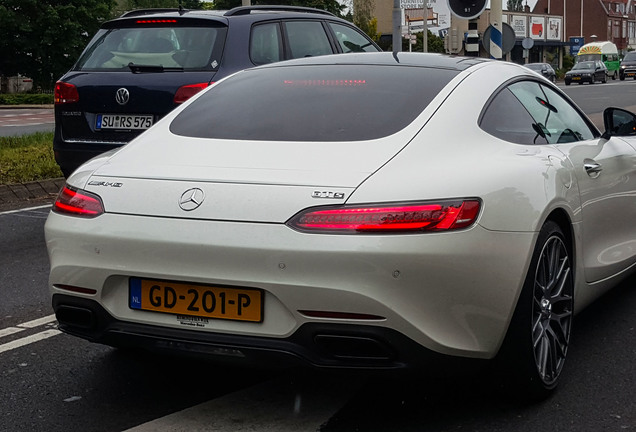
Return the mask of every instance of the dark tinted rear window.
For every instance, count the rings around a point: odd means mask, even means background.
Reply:
[[[209,27],[179,27],[159,26],[102,29],[98,32],[80,58],[76,66],[76,70],[100,71],[126,70],[129,64],[181,69],[189,71],[215,69],[219,64],[227,27],[211,22]]]
[[[312,65],[306,66],[282,67],[248,70],[221,83],[195,101],[176,117],[171,125],[171,131],[179,135],[206,138],[252,140],[299,141],[354,141],[374,139],[390,135],[400,130],[413,121],[438,93],[458,72],[453,70],[398,66]]]

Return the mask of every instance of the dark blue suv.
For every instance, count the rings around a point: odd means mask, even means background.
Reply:
[[[369,37],[349,22],[324,11],[308,8],[284,6],[247,6],[225,11],[152,9],[129,12],[114,20],[105,22],[86,48],[73,68],[55,84],[55,133],[53,146],[56,160],[65,176],[69,176],[79,165],[102,152],[124,145],[148,128],[176,106],[212,83],[241,69],[288,59],[329,54],[381,50]]]

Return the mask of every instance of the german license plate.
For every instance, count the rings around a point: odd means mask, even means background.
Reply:
[[[96,130],[109,129],[149,129],[153,124],[153,115],[118,115],[98,114],[96,120]]]
[[[129,278],[129,305],[131,309],[159,312],[173,314],[222,319],[255,322],[263,322],[263,291],[259,289],[210,286],[196,284],[164,281],[135,278]]]

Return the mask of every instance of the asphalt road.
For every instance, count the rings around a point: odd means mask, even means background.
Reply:
[[[54,130],[54,123],[53,108],[46,108],[24,108],[18,109],[6,108],[0,109],[0,136],[6,137],[9,136],[16,136],[38,132],[49,132]]]
[[[224,431],[392,431],[615,431],[636,430],[636,302],[635,277],[630,278],[577,317],[567,364],[559,391],[547,401],[537,405],[517,405],[494,391],[487,369],[440,378],[439,371],[430,371],[432,376],[321,372],[308,370],[264,371],[225,366],[187,359],[171,358],[118,350],[86,342],[57,332],[51,314],[46,286],[48,266],[43,235],[43,225],[49,209],[46,207],[0,214],[0,362],[0,431],[99,431],[132,430],[139,432],[160,430],[177,431],[217,430]],[[7,334],[7,329],[19,329],[17,333]]]

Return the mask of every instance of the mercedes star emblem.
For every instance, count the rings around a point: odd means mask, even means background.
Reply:
[[[182,210],[186,211],[190,211],[194,210],[200,206],[203,202],[205,198],[205,195],[202,189],[196,188],[192,188],[185,191],[181,196],[179,200],[179,205]]]

